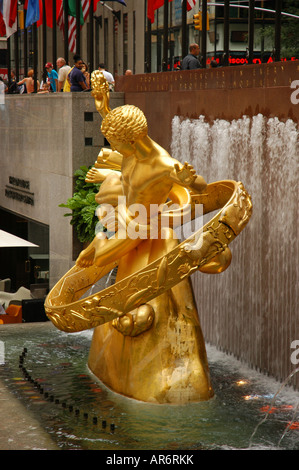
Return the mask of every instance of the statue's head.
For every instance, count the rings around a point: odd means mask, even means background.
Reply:
[[[125,105],[114,109],[107,114],[106,118],[102,121],[101,131],[108,141],[112,140],[116,140],[121,143],[128,144],[133,144],[147,135],[148,130],[146,117],[140,109],[132,105]]]

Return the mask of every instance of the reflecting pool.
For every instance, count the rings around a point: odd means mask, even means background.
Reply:
[[[0,379],[7,387],[41,424],[61,449],[88,450],[179,450],[282,449],[299,449],[299,393],[249,368],[235,359],[207,345],[207,351],[215,397],[208,402],[178,406],[156,405],[138,402],[115,394],[98,381],[88,370],[87,363],[92,331],[70,334],[59,331],[50,322],[18,325],[3,325],[0,329],[0,337],[4,352],[4,360],[0,366]]]

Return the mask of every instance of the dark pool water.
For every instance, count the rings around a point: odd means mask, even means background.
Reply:
[[[278,449],[299,450],[299,394],[286,386],[280,391],[281,384],[251,370],[233,358],[207,345],[208,356],[215,397],[208,402],[179,406],[156,405],[141,403],[118,395],[110,391],[91,374],[87,367],[87,361],[92,331],[70,334],[58,331],[50,322],[42,324],[4,326],[0,330],[0,339],[4,345],[5,359],[0,366],[0,379],[38,420],[61,449],[86,450],[185,450]]]

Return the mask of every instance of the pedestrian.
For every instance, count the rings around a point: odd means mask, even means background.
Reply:
[[[100,63],[98,69],[101,73],[102,72],[108,83],[110,92],[111,91],[115,91],[114,90],[115,81],[113,75],[109,72],[107,71],[104,63]]]
[[[57,59],[56,63],[58,71],[58,92],[62,92],[64,87],[67,76],[71,68],[66,62],[64,58],[61,57]]]
[[[78,55],[74,55],[74,66],[72,70],[70,72],[68,76],[71,84],[71,92],[80,92],[88,89],[86,83],[86,79],[81,69],[83,64],[82,58]]]
[[[22,80],[17,83],[18,86],[22,86],[23,85],[25,86],[25,90],[21,91],[21,93],[33,93],[34,91],[34,70],[32,69],[31,68],[28,72],[28,77],[26,77]],[[37,82],[37,91],[40,87],[40,85],[38,79]]]
[[[201,68],[201,65],[197,57],[199,55],[200,51],[199,45],[195,43],[192,43],[189,47],[189,54],[188,54],[183,58],[182,63],[182,69],[185,70],[191,70]]]
[[[50,80],[51,90],[53,92],[57,92],[58,86],[58,73],[53,68],[53,64],[49,62],[48,61],[45,66],[49,80]]]
[[[210,64],[210,68],[217,68],[218,66],[218,65],[217,61],[213,59],[214,60],[211,60]]]
[[[44,82],[40,89],[38,90],[38,94],[46,94],[50,93],[50,82]]]
[[[128,69],[127,71],[126,69],[125,76],[133,75],[132,74],[132,70]]]
[[[90,73],[88,71],[88,66],[84,61],[82,66],[81,69],[81,70],[85,78],[86,82],[87,88],[90,89]]]
[[[16,75],[14,71],[15,70],[11,70],[11,74],[10,72],[11,77],[10,82],[9,80],[8,86],[6,90],[6,93],[11,94],[15,94],[19,93],[19,90],[17,84]]]

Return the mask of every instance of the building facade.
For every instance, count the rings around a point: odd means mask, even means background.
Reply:
[[[164,12],[164,6],[156,10],[154,23],[150,25],[147,16],[147,0],[129,0],[126,7],[115,1],[99,2],[93,15],[88,14],[80,33],[80,48],[79,53],[92,70],[97,68],[99,63],[105,63],[107,69],[114,75],[123,75],[128,68],[135,74],[147,72],[159,72],[163,70]],[[57,25],[55,30],[43,24],[37,27],[36,44],[34,37],[34,26],[24,29],[24,6],[19,4],[18,25],[18,32],[12,35],[7,42],[5,38],[0,38],[0,75],[7,80],[8,68],[14,69],[18,77],[23,78],[29,68],[34,68],[35,56],[37,56],[37,76],[40,81],[45,72],[44,67],[45,62],[52,62],[55,66],[57,57],[65,57],[68,63],[72,65],[74,52],[65,49],[63,32]],[[203,30],[195,28],[193,16],[202,9],[201,2],[198,0],[195,7],[186,14],[185,34],[183,26],[182,0],[172,0],[168,3],[167,52],[167,70],[176,70],[185,52],[184,48],[183,33],[185,36],[187,46],[194,42],[203,44]],[[229,65],[239,65],[248,63],[248,32],[249,28],[248,5],[241,1],[235,1],[229,10]],[[254,63],[267,62],[273,54],[274,44],[273,34],[269,34],[269,28],[274,28],[275,16],[275,0],[269,0],[264,9],[264,1],[255,2],[254,23]],[[224,49],[224,4],[220,1],[207,3],[206,67],[209,67],[211,60],[215,59],[221,65]]]

